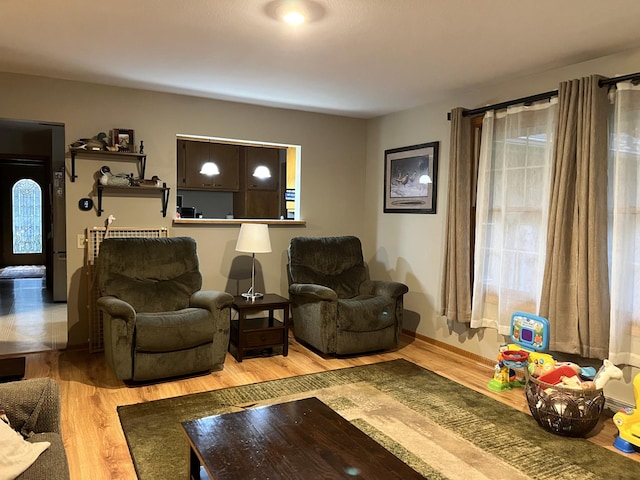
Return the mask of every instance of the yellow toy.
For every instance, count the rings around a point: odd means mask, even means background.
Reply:
[[[549,372],[555,368],[555,360],[550,354],[538,352],[532,352],[529,356],[529,373],[537,377]]]
[[[619,430],[619,434],[614,443],[614,447],[623,452],[628,453],[634,453],[640,446],[640,373],[634,377],[633,384],[633,388],[636,405],[636,409],[624,409],[615,414],[613,418],[614,423]]]

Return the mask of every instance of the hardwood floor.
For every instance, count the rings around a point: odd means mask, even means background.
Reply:
[[[228,354],[223,371],[181,380],[131,387],[117,381],[106,365],[103,354],[91,354],[86,351],[70,350],[27,354],[26,378],[50,376],[60,383],[62,395],[62,420],[63,436],[73,480],[95,479],[135,479],[136,475],[116,411],[118,405],[130,404],[232,386],[401,358],[411,361],[524,412],[529,413],[522,388],[499,393],[489,391],[486,386],[493,372],[491,367],[418,339],[405,336],[401,346],[397,351],[343,359],[323,358],[304,347],[291,338],[288,357],[249,358],[240,363]],[[590,440],[621,455],[612,445],[617,430],[608,417],[602,424],[597,426]],[[639,462],[640,453],[628,456]]]
[[[51,294],[46,288],[44,276],[41,278],[18,278],[12,279],[0,278],[0,356],[52,350],[65,349],[67,341],[67,303],[57,303],[52,301]]]

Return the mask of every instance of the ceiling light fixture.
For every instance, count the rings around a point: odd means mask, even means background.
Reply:
[[[294,25],[314,22],[322,18],[325,14],[325,10],[323,6],[313,0],[274,0],[266,4],[265,9],[265,13],[272,19]]]
[[[305,15],[298,11],[290,11],[286,13],[285,13],[282,18],[287,23],[294,25],[302,24],[305,20]]]

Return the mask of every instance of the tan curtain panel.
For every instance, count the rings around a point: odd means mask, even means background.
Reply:
[[[471,208],[471,175],[472,169],[470,127],[470,118],[462,115],[464,108],[455,108],[451,113],[451,137],[449,166],[447,219],[444,260],[444,266],[442,290],[442,314],[450,320],[463,323],[469,323],[471,318],[471,273],[470,256],[471,234],[470,220]]]
[[[554,154],[546,259],[540,314],[550,321],[550,350],[576,354],[590,358],[605,358],[608,352],[609,328],[609,294],[607,256],[607,126],[608,109],[607,89],[598,87],[598,75],[560,83],[559,91],[559,115]]]

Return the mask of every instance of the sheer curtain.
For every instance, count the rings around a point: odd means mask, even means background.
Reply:
[[[627,364],[640,368],[640,86],[634,86],[630,83],[618,83],[615,93],[615,110],[610,148],[609,175],[610,239],[610,274],[611,296],[609,358],[614,364]]]
[[[529,106],[515,106],[499,112],[487,112],[483,124],[478,178],[474,278],[471,321],[471,328],[487,327],[496,328],[500,334],[508,335],[511,315],[516,310],[537,313],[539,307],[544,267],[551,171],[553,136],[556,124],[557,98]]]

